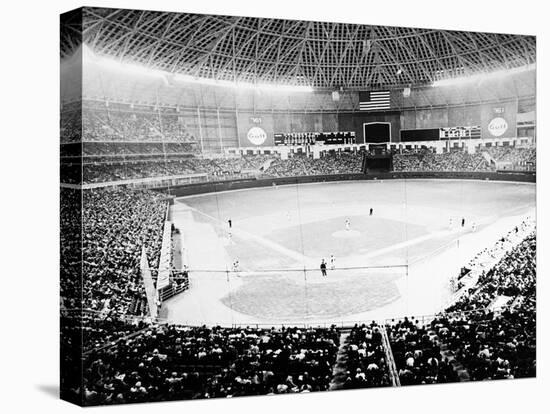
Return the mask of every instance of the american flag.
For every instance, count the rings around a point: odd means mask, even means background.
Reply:
[[[384,91],[363,91],[359,92],[359,109],[362,111],[370,111],[383,110],[390,109],[390,93],[389,89]]]

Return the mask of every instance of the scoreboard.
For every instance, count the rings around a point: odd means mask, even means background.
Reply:
[[[481,126],[476,125],[472,126],[459,126],[422,129],[404,129],[400,130],[401,142],[428,141],[448,140],[469,139],[480,139],[482,133]]]
[[[456,127],[445,127],[439,129],[439,138],[443,140],[464,139],[481,139],[481,126],[458,126]]]
[[[356,143],[355,132],[351,131],[345,132],[331,132],[315,133],[311,132],[301,133],[278,133],[274,134],[274,141],[275,145],[311,145],[318,144],[331,145],[354,144]]]

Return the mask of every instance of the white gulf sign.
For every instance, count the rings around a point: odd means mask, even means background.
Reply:
[[[499,137],[503,135],[507,130],[508,129],[508,125],[505,119],[501,117],[496,117],[489,122],[488,129],[490,134],[495,137]]]
[[[252,144],[257,145],[261,145],[265,142],[267,138],[267,134],[266,133],[262,128],[258,127],[253,127],[248,131],[247,136],[247,138]]]

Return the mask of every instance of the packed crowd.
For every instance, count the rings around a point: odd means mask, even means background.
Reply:
[[[406,319],[387,325],[388,334],[401,385],[411,385],[456,382],[459,378],[448,360],[442,357],[439,336],[432,326],[424,326],[417,320]]]
[[[153,325],[145,332],[126,340],[118,341],[115,346],[91,351],[84,362],[84,391],[86,405],[167,400],[310,392],[327,390],[330,382],[332,369],[338,347],[339,332],[334,327],[327,329],[274,328],[270,329],[187,327],[168,325]]]
[[[164,160],[160,159],[150,160],[137,160],[125,162],[92,162],[84,164],[82,172],[84,183],[97,183],[146,178],[171,176],[176,175],[190,175],[200,172],[195,169],[196,164],[186,158],[176,160]]]
[[[536,164],[536,151],[535,147],[520,147],[502,146],[494,147],[495,146],[482,149],[489,153],[494,160],[498,163],[510,164],[510,168],[514,168],[529,165],[535,168]]]
[[[345,152],[340,152],[333,154],[329,153],[318,159],[314,159],[304,155],[295,155],[285,160],[278,158],[274,158],[269,167],[264,172],[265,175],[273,177],[291,177],[309,175],[323,175],[353,173],[361,173],[362,154],[357,154]]]
[[[166,202],[162,196],[147,191],[120,189],[94,190],[78,191],[61,189],[61,286],[62,306],[68,309],[86,308],[81,339],[86,353],[83,392],[88,405],[178,399],[309,392],[329,389],[341,330],[284,328],[274,329],[188,327],[148,324],[142,321],[123,319],[121,315],[145,313],[143,284],[139,271],[140,250],[145,245],[151,268],[158,266]],[[425,324],[409,318],[382,326],[374,324],[353,326],[346,346],[347,364],[344,389],[390,385],[381,329],[387,332],[401,385],[453,382],[458,380],[455,364],[462,364],[470,380],[531,377],[536,373],[535,347],[536,239],[534,232],[506,254],[489,270],[480,276],[475,286],[444,312]],[[316,160],[301,155],[284,160],[271,156],[250,156],[212,159],[192,157],[178,159],[84,164],[84,182],[99,182],[123,179],[182,174],[203,173],[214,179],[237,176],[247,170],[259,171],[269,163],[263,174],[276,177],[360,172],[362,158],[361,154],[337,153]],[[399,171],[484,171],[490,168],[482,155],[452,152],[443,154],[411,154],[394,156],[394,168]],[[77,341],[81,327],[67,323],[65,341]],[[508,297],[505,310],[488,310],[489,305],[502,296]],[[80,228],[82,232],[82,257],[79,253]],[[156,144],[148,144],[142,148],[153,149]],[[506,247],[506,235],[500,243]],[[81,266],[83,279],[78,278]]]
[[[64,327],[65,341],[82,341],[85,356],[82,391],[73,387],[72,392],[83,391],[87,405],[148,401],[305,392],[326,390],[331,382],[342,330],[334,328],[283,328],[277,329],[201,327],[149,324],[137,319],[120,318],[132,312],[131,305],[135,298],[143,298],[143,288],[137,269],[142,242],[146,245],[153,268],[160,249],[161,231],[166,204],[159,197],[144,191],[101,190],[84,192],[83,299],[82,307],[89,311],[84,314],[81,340],[78,325]],[[345,389],[385,386],[391,385],[391,377],[382,337],[386,329],[399,381],[403,385],[443,383],[459,381],[458,364],[470,380],[531,377],[536,373],[535,348],[536,343],[535,306],[536,239],[533,233],[508,252],[459,300],[445,311],[426,323],[407,318],[381,326],[374,323],[353,326],[345,343],[346,367],[343,383]],[[69,215],[68,205],[75,196],[70,191],[65,197],[64,226],[78,228],[78,223]],[[61,280],[65,308],[78,307],[78,302],[70,303],[71,284]],[[499,296],[509,297],[505,310],[490,310],[489,305]],[[62,240],[62,249],[73,245],[70,240]],[[62,262],[62,268],[73,264]],[[518,232],[514,230],[502,239]]]
[[[493,268],[504,254],[505,254],[521,241],[534,231],[536,224],[532,217],[528,217],[519,224],[515,226],[506,234],[500,238],[491,246],[485,248],[478,252],[466,265],[462,267],[457,279],[453,280],[453,289],[460,297],[475,292],[479,277],[483,278],[487,271]],[[478,308],[479,297],[476,301],[472,302],[472,309]],[[465,306],[466,297],[461,297],[462,306]]]
[[[393,167],[394,171],[449,171],[453,172],[468,171],[490,171],[493,169],[481,153],[468,154],[467,152],[459,151],[452,151],[440,154],[433,153],[428,151],[418,153],[398,154],[393,155]]]
[[[196,142],[195,137],[177,112],[163,108],[157,108],[146,106],[139,106],[124,104],[111,103],[107,105],[103,102],[84,102],[82,110],[82,133],[86,141],[147,141],[180,142]],[[69,136],[65,140],[62,129],[62,142],[70,142]]]
[[[489,311],[455,315],[449,314],[444,315],[432,322],[432,326],[439,328],[442,341],[447,343],[455,358],[467,371],[469,380],[506,379],[534,377],[536,373],[536,336],[535,301],[533,297],[528,297],[516,308],[511,308],[496,312]]]
[[[80,309],[81,289],[82,248],[81,243],[82,217],[82,207],[81,191],[69,188],[61,188],[60,193],[60,291],[61,307],[71,309]]]
[[[174,158],[134,159],[123,161],[104,161],[86,162],[83,166],[83,183],[95,183],[155,177],[166,177],[180,175],[204,174],[211,181],[239,178],[257,172],[268,157],[266,156],[256,155],[252,156],[223,158],[200,158],[196,157]]]
[[[362,154],[345,153],[328,154],[318,159],[296,155],[285,160],[269,155],[254,155],[208,158],[191,157],[193,156],[172,158],[168,156],[161,157],[137,158],[94,160],[85,160],[83,167],[83,183],[97,183],[133,179],[139,179],[153,177],[164,177],[180,175],[204,174],[209,181],[244,178],[252,175],[268,177],[290,177],[308,175],[323,175],[353,173],[361,173]],[[269,167],[264,168],[267,163]]]
[[[98,183],[122,180],[181,175],[204,174],[207,180],[212,181],[243,178],[253,175],[261,175],[265,177],[288,177],[353,173],[361,173],[362,154],[346,153],[327,154],[317,160],[305,155],[296,155],[285,160],[270,155],[260,155],[224,158],[174,157],[168,152],[156,154],[152,152],[150,157],[140,153],[138,157],[127,157],[123,150],[117,157],[90,159],[83,162],[83,183]],[[441,154],[427,153],[395,154],[393,158],[393,171],[447,171],[451,172],[472,171],[492,171],[493,169],[481,154],[469,154],[459,151]],[[173,151],[185,151],[184,144],[171,144]],[[155,143],[147,146],[135,145],[153,151]],[[269,166],[263,169],[267,161]],[[127,147],[123,143],[120,148]]]
[[[60,117],[60,139],[62,143],[78,142],[81,141],[82,127],[82,121],[81,102],[79,101],[73,103],[65,104],[61,110]]]
[[[497,296],[503,296],[513,298],[519,295],[534,295],[536,283],[536,238],[533,232],[507,254],[494,266],[488,271],[481,274],[475,286],[469,289],[457,302],[447,309],[448,312],[467,311],[486,307],[494,301]],[[515,228],[511,233],[499,240],[498,244],[505,244],[508,238],[517,233]]]
[[[180,142],[174,142],[156,143],[146,141],[142,142],[115,142],[111,143],[103,142],[85,142],[82,146],[82,154],[86,157],[92,157],[100,159],[122,159],[145,158],[153,156],[161,157],[175,155],[188,155],[196,152],[196,146],[194,143]]]
[[[115,311],[111,311],[99,312],[86,310],[82,311],[75,309],[63,309],[62,328],[64,334],[68,336],[75,335],[79,336],[82,343],[82,349],[84,353],[90,352],[91,350],[109,346],[121,339],[146,328],[151,325],[142,318],[134,318],[130,316],[122,316]]]
[[[384,348],[382,341],[381,329],[375,322],[368,325],[355,325],[352,329],[347,339],[346,363],[347,367],[346,375],[343,386],[344,389],[349,389],[388,386],[390,382]]]
[[[150,268],[158,268],[166,206],[161,195],[141,190],[114,189],[84,190],[82,196],[82,245],[83,265],[82,269],[83,281],[82,292],[83,308],[97,311],[114,310],[119,314],[140,313],[145,295],[139,268],[142,246],[145,246]]]
[[[146,328],[150,325],[142,319],[134,319],[129,318],[125,320],[115,313],[111,315],[109,312],[100,314],[89,312],[82,313],[82,332],[83,348],[85,352],[111,344],[122,338]]]
[[[536,258],[536,240],[534,232],[511,250],[489,271],[480,277],[475,287],[444,312],[425,325],[407,319],[387,326],[393,353],[402,385],[413,384],[456,381],[458,377],[452,369],[449,359],[441,357],[441,346],[445,345],[453,359],[463,367],[469,380],[533,377],[536,372],[536,310],[535,306]],[[508,298],[503,308],[490,309],[489,305],[502,295]]]

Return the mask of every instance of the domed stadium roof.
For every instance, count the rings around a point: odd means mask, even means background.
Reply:
[[[407,86],[420,86],[451,77],[482,73],[525,66],[536,62],[536,42],[534,36],[437,30],[308,21],[113,9],[83,8],[82,41],[97,54],[170,72],[204,78],[241,82],[304,85],[327,89],[397,88]],[[71,29],[69,24],[62,36],[62,55],[69,53],[71,46]]]

